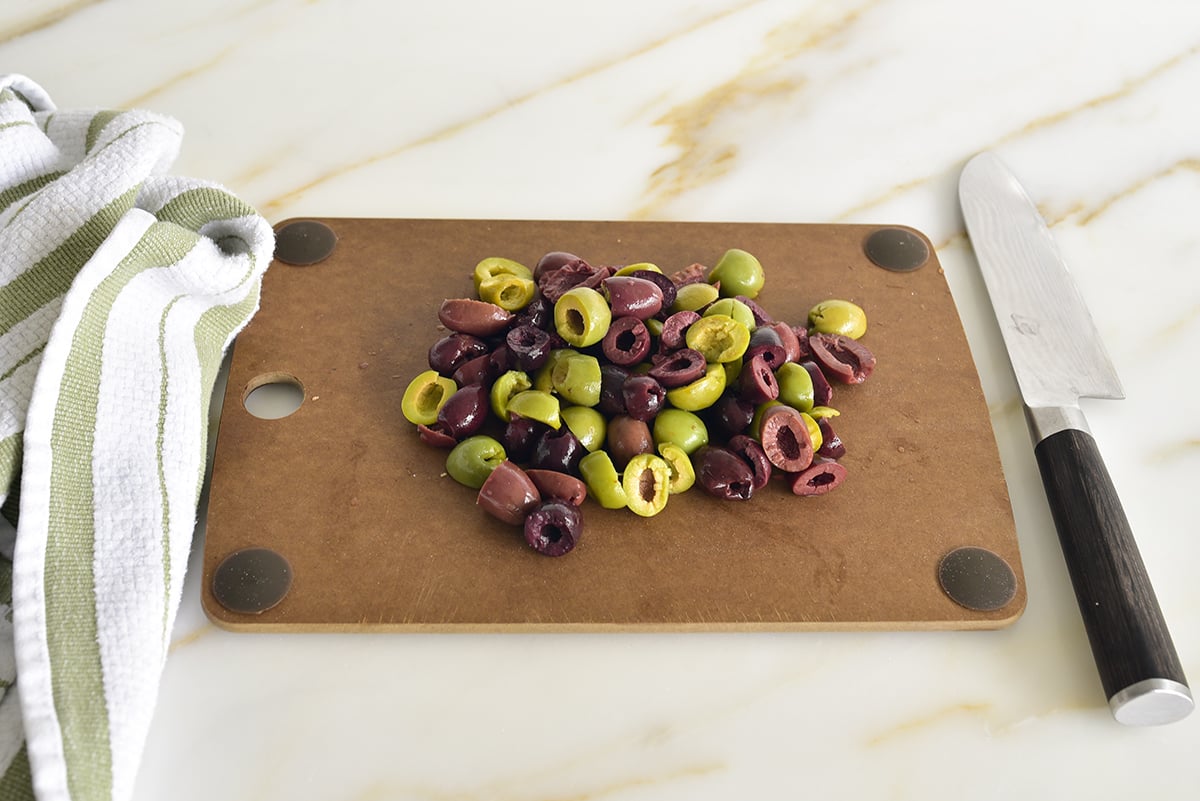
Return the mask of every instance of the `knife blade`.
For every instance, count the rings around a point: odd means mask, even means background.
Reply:
[[[1041,215],[1013,174],[996,155],[984,151],[965,164],[959,183],[960,205],[1021,394],[1041,476],[1089,641],[1111,712],[1117,721],[1131,725],[1156,725],[1183,719],[1195,706],[1176,651],[1123,508],[1079,404],[1080,397],[1123,398],[1121,385],[1091,316]]]

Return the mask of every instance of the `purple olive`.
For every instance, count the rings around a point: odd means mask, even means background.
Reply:
[[[579,476],[579,463],[587,452],[581,441],[565,425],[559,429],[548,429],[538,438],[530,458],[530,466],[535,469],[555,470],[573,475]]]
[[[704,413],[708,423],[719,431],[729,436],[744,432],[751,424],[756,408],[754,404],[739,397],[735,392],[727,391]]]
[[[479,337],[455,332],[441,338],[432,345],[428,352],[428,362],[430,367],[441,375],[450,376],[461,366],[472,359],[488,354],[490,349],[486,342]]]
[[[458,441],[479,432],[488,418],[490,410],[488,389],[478,383],[462,387],[453,393],[437,413],[437,422],[444,431]]]
[[[813,385],[815,406],[828,406],[832,399],[832,388],[822,369],[813,361],[804,361],[800,363],[809,372]]]
[[[799,339],[795,331],[792,327],[785,323],[780,322],[767,326],[779,336],[781,346],[784,348],[786,357],[788,361],[799,361],[802,355],[801,347]]]
[[[438,311],[438,319],[445,327],[454,331],[481,337],[487,337],[500,333],[508,328],[513,318],[512,314],[496,304],[469,298],[451,298],[443,301]]]
[[[609,417],[625,414],[625,410],[623,391],[624,382],[631,375],[627,369],[616,365],[606,364],[601,367],[601,384],[600,397],[596,408],[603,414]]]
[[[751,334],[748,349],[763,345],[775,345],[783,348],[783,342],[778,332],[773,328],[765,324],[760,324]]]
[[[580,479],[558,471],[534,469],[525,471],[545,500],[556,500],[577,507],[581,506],[587,495],[587,485]]]
[[[422,442],[430,446],[439,448],[450,449],[456,445],[458,441],[446,431],[441,424],[435,422],[432,426],[428,426],[421,424],[417,426],[419,437]]]
[[[528,461],[538,441],[549,428],[546,424],[515,414],[510,414],[510,420],[506,425],[501,437],[501,441],[509,458],[519,462]]]
[[[533,549],[546,556],[561,556],[572,550],[578,542],[583,526],[581,513],[577,507],[557,501],[549,501],[536,508],[525,517],[524,526],[525,540]]]
[[[686,329],[701,317],[697,312],[684,310],[674,313],[665,320],[660,338],[660,347],[665,351],[672,351],[682,348],[686,345],[685,337]]]
[[[704,356],[698,351],[688,348],[681,348],[663,356],[657,357],[655,364],[651,369],[648,374],[659,382],[663,387],[672,388],[682,386],[697,380],[705,375],[707,366]]]
[[[639,318],[625,316],[614,319],[603,339],[601,345],[604,355],[611,363],[623,366],[636,365],[646,358],[651,348],[651,336],[644,323]]]
[[[743,363],[748,362],[756,356],[761,356],[766,365],[770,370],[774,371],[788,361],[783,347],[779,345],[766,344],[750,345],[743,356]]]
[[[513,328],[506,334],[506,345],[514,368],[526,372],[532,372],[543,366],[548,361],[552,343],[550,334],[533,324],[524,324]]]
[[[661,288],[652,281],[639,277],[615,275],[604,280],[604,287],[607,292],[613,317],[632,317],[643,320],[653,317],[661,310],[663,303],[663,293]]]
[[[645,421],[639,420],[627,415],[618,415],[609,421],[606,436],[606,448],[615,467],[619,470],[623,470],[633,456],[646,453],[654,453],[655,445],[650,428]]]
[[[661,309],[657,316],[661,319],[665,319],[669,314],[670,307],[676,302],[677,288],[670,278],[661,273],[650,270],[636,270],[629,275],[632,277],[647,280],[656,284],[662,292],[662,298]]]
[[[477,495],[476,503],[491,515],[510,525],[518,526],[523,524],[528,514],[541,503],[541,496],[533,481],[519,466],[506,459],[494,468],[482,484]]]
[[[491,353],[473,358],[459,366],[450,377],[461,387],[474,384],[490,386],[503,371],[497,367]]]
[[[665,404],[666,392],[662,385],[650,375],[632,375],[623,383],[622,392],[626,413],[635,419],[643,421],[648,421],[654,418]]]
[[[533,273],[535,281],[539,279],[545,274],[552,272],[572,263],[581,263],[586,265],[586,262],[574,254],[561,251],[553,251],[543,255],[536,264]]]
[[[750,358],[744,365],[738,376],[739,394],[747,402],[758,405],[779,397],[779,386],[772,368],[768,364],[764,355],[760,353]],[[781,347],[778,352],[782,353]]]
[[[822,445],[817,451],[817,455],[823,457],[831,459],[841,459],[846,453],[846,447],[834,429],[828,418],[822,417],[817,420],[822,436]]]
[[[760,443],[747,435],[740,434],[731,437],[727,445],[728,449],[742,457],[750,465],[753,476],[753,485],[754,491],[760,489],[768,483],[773,471],[773,467],[765,451]]]
[[[554,328],[553,313],[553,306],[539,291],[530,302],[516,314],[515,325],[532,325],[538,328],[549,331]]]
[[[707,493],[723,500],[747,500],[752,497],[754,490],[754,475],[752,469],[745,459],[728,449],[717,446],[704,446],[692,457],[697,481]]]
[[[755,325],[760,327],[770,325],[776,322],[768,312],[754,300],[744,295],[739,295],[735,297],[750,309],[755,321]]]
[[[810,336],[808,341],[816,361],[836,379],[846,384],[859,384],[866,380],[874,370],[876,360],[873,354],[861,342],[840,334],[819,333]]]
[[[834,461],[819,461],[801,472],[788,477],[789,484],[793,493],[800,496],[807,496],[820,495],[828,492],[843,483],[848,473],[844,466]]]
[[[807,424],[799,411],[787,405],[779,405],[768,408],[764,413],[761,420],[759,440],[771,463],[782,471],[795,473],[805,469],[813,462],[814,450]]]

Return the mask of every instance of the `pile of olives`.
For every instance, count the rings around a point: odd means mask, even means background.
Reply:
[[[445,472],[459,483],[478,490],[477,505],[505,523],[522,527],[529,546],[554,557],[571,551],[583,530],[580,507],[589,495],[603,507],[652,517],[664,509],[670,496],[699,485],[705,492],[722,499],[747,500],[777,474],[797,496],[826,494],[845,480],[844,445],[834,430],[831,381],[859,384],[874,371],[875,358],[859,340],[866,332],[866,313],[846,300],[826,300],[813,307],[804,326],[775,321],[755,300],[766,278],[760,261],[745,250],[729,249],[711,270],[696,264],[669,276],[649,262],[620,267],[594,266],[572,253],[546,253],[532,270],[509,258],[487,257],[474,268],[475,298],[447,298],[437,312],[447,334],[429,347],[428,370],[415,377],[404,392],[401,411],[427,444],[448,449]]]

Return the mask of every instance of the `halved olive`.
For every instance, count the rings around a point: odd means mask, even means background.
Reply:
[[[421,425],[431,425],[436,422],[438,413],[441,408],[457,390],[457,386],[453,380],[444,377],[434,370],[428,370],[421,373],[412,380],[406,389],[401,402],[401,412],[410,423]]]

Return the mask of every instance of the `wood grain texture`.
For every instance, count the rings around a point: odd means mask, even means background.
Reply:
[[[995,628],[1014,622],[1025,606],[1025,590],[1011,508],[986,405],[952,298],[935,257],[914,273],[889,273],[868,261],[861,245],[876,226],[766,224],[334,219],[338,243],[330,259],[306,268],[273,263],[264,280],[262,308],[236,342],[216,447],[205,549],[205,610],[221,626],[254,630],[729,630]],[[759,256],[768,274],[760,302],[780,319],[799,323],[819,300],[840,296],[863,305],[870,319],[865,341],[879,361],[865,385],[835,387],[836,428],[847,446],[847,482],[825,497],[797,498],[776,481],[745,503],[720,502],[697,490],[672,498],[663,514],[647,519],[587,502],[581,543],[563,559],[544,558],[526,547],[519,532],[485,515],[474,503],[475,493],[444,475],[445,452],[424,446],[398,410],[405,387],[425,367],[428,348],[440,335],[435,311],[442,299],[472,293],[471,271],[481,258],[501,255],[532,265],[547,250],[571,250],[596,263],[654,262],[669,272],[696,262],[713,264],[728,247],[743,247]],[[211,573],[227,554],[244,547],[272,547],[289,558],[295,580],[285,601],[259,616],[233,614],[212,600]],[[940,588],[936,571],[943,554],[967,544],[999,553],[1016,571],[1019,591],[1003,609],[975,613],[951,601]],[[241,399],[262,375],[294,375],[305,387],[305,401],[294,415],[263,421],[246,413]]]
[[[1042,440],[1035,448],[1037,459],[1071,579],[1106,696],[1110,699],[1123,689],[1146,679],[1166,679],[1186,685],[1184,673],[1126,516],[1093,437],[1084,431],[1065,429]]]

